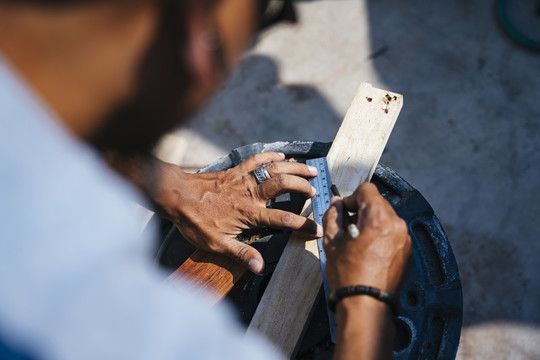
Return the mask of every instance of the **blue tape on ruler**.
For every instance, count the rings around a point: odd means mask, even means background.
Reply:
[[[315,221],[321,225],[322,225],[322,217],[328,209],[330,204],[330,200],[332,196],[331,191],[331,177],[326,158],[322,157],[322,158],[311,159],[306,161],[306,165],[317,167],[318,175],[314,178],[310,179],[310,183],[316,190],[316,194],[312,201],[313,216]],[[326,257],[323,246],[323,238],[319,238],[317,242],[318,246],[323,282],[325,297],[325,301],[327,301],[330,291],[327,280],[325,271]],[[335,314],[329,310],[328,305],[327,306],[328,316],[330,328],[331,339],[333,343],[336,343],[337,335],[337,326]]]

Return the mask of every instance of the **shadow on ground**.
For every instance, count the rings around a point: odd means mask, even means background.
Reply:
[[[266,142],[311,139],[317,138],[323,141],[332,141],[336,132],[328,133],[328,122],[337,130],[342,120],[326,99],[315,87],[305,84],[282,83],[279,77],[278,66],[272,58],[262,55],[250,55],[241,60],[239,68],[234,72],[222,91],[218,93],[208,106],[186,124],[186,126],[195,128],[198,133],[225,149],[231,149],[256,142]],[[323,124],[319,119],[325,119]]]

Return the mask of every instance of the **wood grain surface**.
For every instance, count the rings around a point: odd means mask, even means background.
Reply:
[[[232,289],[236,284],[241,283],[249,277],[250,273],[249,269],[243,265],[225,256],[200,250],[196,250],[177,270],[168,277],[168,281],[182,282],[182,286],[189,286],[191,283],[195,289],[203,289],[212,294],[211,302],[216,303],[225,297]]]

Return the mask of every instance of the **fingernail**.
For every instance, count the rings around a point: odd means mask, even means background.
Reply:
[[[311,189],[312,187],[312,195],[314,195],[318,192],[316,190],[312,185]]]
[[[253,272],[259,274],[262,270],[263,265],[261,261],[257,259],[251,259],[248,264],[249,269]]]
[[[313,175],[317,175],[317,168],[312,166],[308,166],[308,171]]]
[[[281,152],[278,152],[277,154],[283,157],[284,158],[285,158],[285,154]]]
[[[317,224],[317,231],[316,236],[318,237],[322,237],[324,234],[323,227],[321,225]]]

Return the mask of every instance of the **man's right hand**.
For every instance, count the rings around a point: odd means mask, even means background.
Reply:
[[[332,199],[330,207],[323,219],[324,231],[324,245],[327,257],[326,272],[329,285],[332,290],[355,285],[372,286],[389,292],[397,298],[405,280],[407,269],[411,254],[411,242],[405,222],[398,217],[388,202],[382,198],[374,185],[366,183],[358,187],[354,194],[343,199],[336,197]],[[342,299],[337,305],[336,310],[338,329],[337,343],[334,354],[334,359],[391,359],[395,330],[392,320],[392,314],[387,304],[368,296],[352,296]],[[359,212],[355,222],[359,230],[359,235],[352,238],[343,221],[345,211]]]
[[[396,215],[390,204],[381,196],[375,186],[369,182],[358,187],[354,194],[342,199],[335,197],[331,200],[331,205],[323,219],[325,235],[324,244],[327,258],[326,269],[330,288],[334,290],[344,287],[359,285],[376,287],[397,296],[403,284],[408,263],[411,253],[411,246],[406,223]],[[344,211],[358,212],[356,224],[360,232],[359,236],[352,238],[343,223]]]

